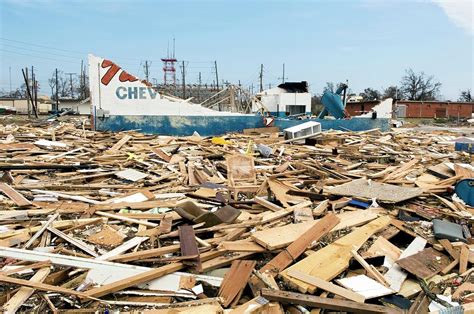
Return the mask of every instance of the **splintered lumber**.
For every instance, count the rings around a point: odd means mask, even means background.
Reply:
[[[327,190],[329,194],[354,197],[362,199],[371,200],[375,198],[378,201],[393,203],[401,202],[421,195],[424,191],[420,188],[403,187],[396,185],[381,183],[374,181],[370,181],[366,179],[358,179]]]
[[[427,248],[417,253],[407,257],[400,259],[396,262],[400,267],[416,276],[421,279],[427,279],[435,275],[449,265],[451,261],[447,256],[439,252],[432,248]]]
[[[232,263],[232,261],[241,259],[249,257],[255,253],[253,252],[236,252],[231,255],[219,256],[215,258],[209,260],[202,263],[202,271],[205,272],[225,266]],[[226,252],[221,250],[222,254]]]
[[[21,206],[27,206],[31,205],[31,202],[26,199],[23,195],[18,192],[9,185],[7,183],[1,182],[0,183],[0,191],[2,192],[13,201],[16,205]]]
[[[292,243],[316,224],[317,224],[319,220],[316,220],[297,224],[289,224],[284,226],[258,231],[252,234],[251,236],[253,240],[270,250],[282,248]],[[377,214],[368,210],[357,210],[359,211],[347,212],[335,215],[341,221],[330,231],[337,231],[346,228],[360,225],[377,218]]]
[[[353,256],[372,278],[376,280],[381,284],[385,286],[389,286],[389,285],[385,279],[376,268],[369,264],[354,250],[352,250],[351,253]]]
[[[79,240],[69,236],[59,230],[55,229],[57,228],[48,227],[47,230],[63,239],[78,248],[90,255],[94,257],[98,257],[99,255],[94,251],[95,250],[85,243]]]
[[[395,261],[400,257],[401,251],[398,247],[393,244],[383,237],[379,236],[369,249],[362,254],[362,257],[367,258],[375,257],[380,256],[385,256],[389,258],[391,262]]]
[[[146,226],[151,227],[156,227],[159,225],[158,224],[138,219],[130,218],[124,216],[113,214],[108,213],[100,211],[96,211],[95,214],[106,217],[114,219],[116,219],[128,222]]]
[[[259,296],[245,303],[230,311],[229,314],[240,314],[261,313],[274,313],[270,311],[267,312],[263,310],[265,309],[265,308],[270,306],[269,301],[266,299],[260,296]]]
[[[111,153],[115,153],[133,137],[129,136],[131,135],[125,134],[121,139],[110,148],[108,152]]]
[[[23,247],[25,249],[30,247],[49,226],[59,215],[60,214],[56,213],[49,218],[47,222],[43,223],[42,227],[33,235]]]
[[[356,228],[354,231],[312,254],[280,273],[284,280],[290,284],[296,286],[300,291],[305,292],[307,291],[314,292],[315,288],[314,286],[292,278],[287,273],[288,270],[296,270],[306,274],[320,278],[324,280],[331,280],[347,268],[352,257],[351,250],[358,250],[369,238],[373,234],[389,224],[390,220],[389,216],[383,216],[361,227]]]
[[[179,238],[180,242],[181,256],[186,257],[190,257],[192,260],[183,261],[183,264],[187,265],[191,265],[195,267],[197,271],[201,271],[201,262],[199,254],[199,250],[197,244],[195,234],[193,227],[188,225],[184,225],[179,227]]]
[[[401,287],[407,276],[407,273],[403,271],[399,265],[393,264],[391,268],[384,274],[384,277],[390,285],[391,289],[397,292],[400,291]],[[406,258],[423,250],[427,242],[426,240],[420,237],[416,237],[410,244],[402,253],[399,258],[400,259]]]
[[[281,252],[259,270],[261,272],[269,272],[272,276],[276,276],[279,272],[287,267],[295,260],[309,247],[311,243],[318,240],[325,235],[339,223],[340,219],[332,213],[330,213],[320,220],[288,246],[286,249]]]
[[[459,257],[459,273],[462,274],[466,272],[467,270],[468,263],[469,251],[468,247],[465,245],[464,245],[461,247],[461,251]]]
[[[164,247],[153,249],[145,250],[119,255],[112,257],[108,258],[108,260],[113,261],[122,262],[126,262],[145,259],[157,257],[167,254],[177,252],[181,249],[179,244],[174,245],[164,246]]]
[[[255,197],[254,200],[256,203],[262,206],[275,212],[280,211],[278,210],[283,210],[283,208],[261,197]]]
[[[3,309],[4,313],[15,313],[22,304],[34,293],[35,289],[28,287],[22,287],[17,291],[7,303],[3,305]],[[35,282],[43,282],[50,273],[50,267],[40,268],[30,280],[30,281]]]
[[[288,304],[295,304],[318,308],[345,312],[362,313],[401,313],[403,311],[392,308],[383,306],[368,304],[364,304],[357,302],[332,298],[326,298],[310,295],[298,293],[266,289],[262,289],[261,296],[271,301],[275,301]]]
[[[52,285],[42,283],[38,281],[38,282],[30,280],[24,280],[2,275],[0,273],[0,282],[3,282],[22,286],[23,287],[28,287],[39,290],[44,291],[48,291],[60,293],[70,295],[77,296],[81,298],[92,299],[97,300],[97,299],[85,293]]]
[[[364,303],[365,299],[364,296],[342,287],[338,286],[314,276],[311,276],[295,270],[288,271],[288,275],[292,277],[312,285],[318,288],[343,297],[349,300],[357,302]]]
[[[249,240],[238,240],[236,241],[226,241],[222,242],[219,244],[219,248],[221,248],[227,251],[232,252],[264,252],[267,250],[266,249],[254,242]]]
[[[219,291],[218,296],[223,299],[222,305],[227,308],[230,304],[237,303],[250,277],[255,266],[256,262],[251,260],[238,260],[233,262],[229,271],[225,275]]]
[[[97,298],[126,288],[150,281],[171,273],[175,272],[183,268],[184,265],[181,263],[172,263],[167,265],[163,266],[129,277],[116,281],[106,285],[89,290],[85,293],[86,297],[93,297]]]

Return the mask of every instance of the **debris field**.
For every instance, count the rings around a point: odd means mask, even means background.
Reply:
[[[133,131],[113,133],[89,131],[80,119],[69,118],[62,121],[28,121],[22,124],[3,124],[0,128],[0,302],[5,313],[26,312],[85,313],[111,311],[137,313],[316,313],[339,312],[376,313],[466,313],[474,311],[474,246],[472,240],[474,209],[454,193],[454,186],[463,179],[474,178],[470,154],[453,149],[457,134],[444,131],[432,133],[406,129],[387,132],[372,130],[357,132],[327,131],[305,139],[285,139],[277,128],[249,129],[242,134],[228,134],[222,137],[177,137],[149,135]]]

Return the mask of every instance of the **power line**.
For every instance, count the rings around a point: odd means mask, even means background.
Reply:
[[[14,54],[21,55],[38,58],[43,59],[45,59],[53,61],[59,61],[69,63],[78,64],[75,62],[64,60],[57,59],[41,56],[39,56],[28,54],[12,51],[7,50],[3,49],[0,49],[0,51],[2,51],[8,53]],[[78,61],[80,60],[79,58]]]

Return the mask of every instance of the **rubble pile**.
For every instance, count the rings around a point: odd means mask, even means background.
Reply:
[[[89,131],[82,121],[70,119],[66,121],[4,125],[0,127],[0,302],[5,313],[30,312],[92,313],[98,311],[173,313],[317,313],[326,311],[372,313],[424,312],[455,313],[474,311],[474,249],[472,237],[474,208],[470,206],[470,180],[474,173],[469,153],[454,150],[455,134],[446,131],[433,133],[402,129],[383,133],[378,130],[356,132],[326,131],[309,137],[285,139],[276,128],[250,129],[241,134],[204,138],[197,134],[187,137],[155,136],[131,131],[115,133]]]

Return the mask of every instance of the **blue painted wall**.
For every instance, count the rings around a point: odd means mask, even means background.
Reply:
[[[195,130],[202,136],[220,135],[231,132],[241,132],[247,128],[255,128],[264,127],[262,116],[248,116],[112,116],[103,119],[95,118],[96,130],[109,131],[138,130],[145,133],[168,135],[187,136],[192,135]],[[282,130],[286,128],[310,121],[316,121],[321,123],[323,130],[333,129],[336,130],[345,130],[360,131],[377,128],[386,131],[390,128],[390,119],[353,118],[346,120],[336,120],[314,119],[300,120],[280,119],[276,119],[274,125],[278,127]]]
[[[111,116],[103,119],[96,118],[96,129],[106,131],[139,130],[145,133],[168,135],[187,136],[192,135],[194,131],[198,132],[201,136],[219,135],[231,132],[241,132],[247,128],[253,128],[264,127],[262,116]]]

